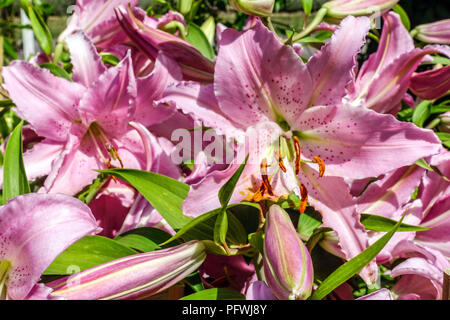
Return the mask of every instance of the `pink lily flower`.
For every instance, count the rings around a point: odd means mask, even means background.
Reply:
[[[81,30],[85,32],[97,47],[109,47],[109,43],[126,40],[126,35],[121,32],[117,19],[115,17],[114,9],[120,6],[129,4],[133,7],[137,6],[138,0],[77,0],[74,9],[73,14],[70,19],[66,28],[59,36],[58,41],[63,42],[67,36],[79,30]]]
[[[413,40],[402,23],[399,15],[393,12],[389,12],[383,15],[384,24],[378,50],[370,56],[368,60],[363,64],[356,78],[348,87],[348,95],[343,99],[354,106],[364,106],[380,113],[396,113],[409,87],[411,78],[418,67],[426,55],[437,53],[449,56],[449,50],[443,46],[427,46],[423,49],[415,48]],[[439,75],[426,73],[420,76],[429,79],[437,76],[441,80],[448,74],[449,70],[445,69]],[[433,82],[440,90],[445,89],[446,84],[441,86],[437,85]]]
[[[187,42],[171,34],[158,29],[154,25],[147,22],[146,15],[139,14],[139,10],[132,11],[131,6],[126,9],[122,5],[116,11],[117,18],[123,30],[137,47],[148,56],[149,60],[156,60],[160,51],[165,53],[178,63],[181,68],[184,80],[193,80],[203,82],[212,82],[214,70],[214,63],[205,57],[193,46]]]
[[[420,98],[426,100],[434,100],[439,98],[447,94],[450,90],[450,66],[446,66],[439,68],[414,74],[411,78],[411,81],[409,87],[414,94]],[[448,56],[450,56],[450,47],[448,51]]]
[[[437,21],[432,23],[424,24],[417,26],[412,32],[418,40],[429,43],[446,44],[450,44],[450,19],[444,19],[446,20]]]
[[[78,200],[66,195],[32,194],[21,195],[9,200],[6,205],[0,207],[0,299],[11,299],[15,300],[32,299],[47,299],[51,290],[38,283],[42,274],[58,255],[75,242],[85,236],[100,231],[95,219],[87,206]]]
[[[140,134],[135,127],[128,125],[133,120],[152,123],[169,117],[171,113],[151,106],[152,99],[158,96],[171,79],[166,68],[160,63],[148,77],[135,79],[129,55],[115,67],[106,69],[92,44],[82,32],[67,36],[66,41],[71,53],[73,68],[73,82],[54,76],[49,71],[34,66],[26,62],[16,61],[2,71],[6,88],[17,107],[17,113],[31,125],[38,135],[45,139],[23,155],[28,178],[33,179],[43,176],[48,176],[45,181],[43,192],[75,194],[99,175],[92,170],[113,167],[124,167],[144,170],[150,148],[143,147],[148,143],[153,144],[156,140],[148,141],[150,134]],[[150,100],[140,100],[136,95],[145,88],[146,92],[140,96]],[[150,116],[155,117],[148,121]],[[165,59],[161,57],[160,62]]]
[[[248,163],[232,196],[230,203],[237,203],[243,200],[258,201],[265,199],[275,200],[292,192],[298,193],[306,206],[306,200],[322,213],[324,224],[337,232],[347,260],[355,256],[368,246],[367,235],[359,220],[354,201],[343,178],[358,179],[376,176],[414,162],[420,158],[437,153],[441,144],[431,130],[422,130],[411,124],[398,122],[390,115],[383,115],[364,108],[354,108],[341,102],[355,66],[355,57],[362,45],[369,28],[369,19],[348,17],[341,24],[329,43],[314,55],[305,65],[293,49],[280,43],[277,38],[258,21],[255,27],[242,33],[232,30],[222,32],[219,53],[217,58],[214,85],[201,85],[188,82],[167,88],[163,102],[174,102],[178,108],[222,134],[240,141],[250,140],[250,144],[239,147],[241,155],[225,170],[212,172],[197,184],[193,185],[182,207],[187,216],[197,216],[221,206],[216,192],[232,175],[246,154],[250,154]],[[373,265],[372,270],[365,275],[367,282],[374,281],[375,270]]]
[[[391,292],[387,289],[383,288],[384,289],[381,289],[366,295],[361,297],[355,300],[394,300]]]
[[[205,247],[201,241],[192,241],[170,248],[137,254],[114,260],[83,271],[73,275],[47,284],[53,289],[52,296],[71,300],[110,300],[143,299],[165,290],[183,279],[196,270],[203,262],[206,256]]]

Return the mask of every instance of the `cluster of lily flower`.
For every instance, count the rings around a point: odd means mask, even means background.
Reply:
[[[440,139],[448,129],[448,104],[441,103],[440,123],[431,129],[398,118],[429,101],[438,105],[450,90],[450,66],[431,63],[436,59],[450,58],[449,20],[418,27],[410,34],[398,13],[391,10],[397,1],[376,0],[364,1],[337,0],[325,3],[303,32],[284,39],[275,33],[270,19],[274,1],[229,1],[234,8],[250,15],[243,32],[217,25],[216,32],[217,56],[210,58],[186,40],[184,15],[171,11],[160,18],[148,17],[135,1],[77,0],[77,9],[58,41],[58,50],[70,54],[70,68],[57,58],[61,53],[40,53],[27,61],[14,61],[2,69],[3,87],[15,106],[16,115],[27,123],[23,128],[23,161],[28,181],[34,181],[37,192],[18,195],[5,202],[6,177],[3,182],[4,205],[0,207],[0,297],[8,299],[143,299],[172,289],[182,280],[193,295],[227,289],[246,299],[442,299],[444,271],[450,267],[450,154]],[[82,260],[103,249],[86,246],[74,256],[74,244],[103,236],[106,245],[125,247],[123,255],[89,265]],[[325,289],[328,277],[338,277],[340,270],[354,266],[355,257],[368,260],[348,276]],[[298,40],[325,30],[332,36],[321,46]],[[378,49],[359,65],[368,36],[378,39]],[[177,144],[172,133],[183,128],[189,143]],[[40,66],[56,61],[64,75]],[[373,17],[383,19],[381,34],[373,28]],[[57,271],[74,265],[80,268],[74,275]],[[245,224],[245,215],[257,218],[253,229]],[[165,246],[142,231],[164,236]],[[179,207],[170,199],[186,190]],[[201,226],[207,233],[191,233]],[[357,295],[355,285],[367,290]],[[173,160],[182,150],[181,163]],[[151,249],[142,244],[154,243]],[[426,64],[435,68],[418,68]]]

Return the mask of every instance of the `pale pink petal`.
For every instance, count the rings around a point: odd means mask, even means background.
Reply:
[[[80,191],[86,186],[92,183],[98,174],[94,169],[106,169],[106,164],[101,161],[98,157],[98,152],[94,144],[91,139],[85,139],[81,141],[73,136],[71,136],[63,151],[55,161],[52,166],[52,170],[46,180],[43,188],[40,192],[55,193],[62,193],[70,195],[74,195]]]
[[[249,286],[246,293],[246,300],[277,300],[277,299],[273,294],[265,282],[261,281],[253,281]]]
[[[292,47],[281,44],[274,34],[270,31],[258,20],[255,27],[244,32],[240,33],[232,29],[225,30],[221,35],[220,50],[217,59],[215,73],[214,90],[222,111],[235,121],[244,126],[250,126],[260,122],[270,120],[287,125],[294,123],[306,107],[311,93],[312,87],[310,76],[306,67]]]
[[[100,56],[92,43],[83,32],[78,32],[71,35],[66,38],[66,43],[70,52],[71,60],[73,67],[73,80],[89,88],[106,70],[106,68],[103,64]]]
[[[9,200],[7,204],[0,208],[0,257],[11,262],[11,267],[7,284],[7,293],[9,298],[19,300],[25,298],[39,280],[41,275],[58,255],[73,243],[84,236],[97,231],[97,224],[88,207],[80,201],[71,197],[63,195],[27,194]]]
[[[131,120],[135,108],[134,100],[137,94],[136,89],[136,83],[132,66],[131,56],[127,55],[122,62],[115,67],[109,69],[104,73],[100,77],[89,89],[80,101],[79,110],[83,124],[87,126],[94,122],[98,123],[108,136],[113,136],[122,134],[126,132],[128,128],[128,121]]]
[[[24,61],[13,61],[9,66],[4,68],[2,74],[5,81],[4,87],[8,90],[10,97],[17,106],[16,111],[20,117],[30,123],[39,136],[45,137],[57,141],[62,141],[66,139],[71,125],[71,122],[78,119],[77,106],[86,88],[81,85],[53,75],[48,70],[36,67]]]
[[[301,182],[305,185],[308,192],[308,202],[322,215],[323,227],[328,227],[334,230],[338,236],[340,246],[348,261],[358,255],[368,247],[368,236],[364,228],[360,222],[360,216],[356,209],[356,204],[349,192],[349,188],[342,178],[326,176],[320,178],[318,172],[309,167],[307,164],[302,164],[302,169],[299,176]],[[374,283],[377,277],[377,268],[375,263],[371,261],[360,273],[361,277],[369,284]]]
[[[414,190],[419,184],[424,173],[424,169],[418,166],[415,165],[411,166],[403,167],[387,174],[386,174],[384,178],[375,182],[371,183],[361,196],[357,200],[357,209],[359,213],[374,214],[390,218],[405,204],[410,200]]]
[[[384,288],[364,296],[357,299],[355,300],[394,300],[392,294],[388,289]]]
[[[164,96],[159,102],[163,104],[168,104],[172,101],[178,109],[195,120],[202,122],[204,126],[213,128],[218,134],[223,134],[229,137],[236,138],[238,141],[242,139],[243,131],[241,126],[234,121],[238,121],[238,117],[232,117],[226,114],[218,107],[218,103],[214,93],[212,85],[205,85],[203,86],[194,82],[183,82],[176,85],[172,85],[165,91]]]
[[[357,64],[356,57],[365,42],[365,38],[370,28],[370,20],[365,17],[357,18],[350,16],[342,21],[339,27],[329,42],[308,61],[307,66],[312,78],[314,90],[308,105],[313,106],[332,105],[339,104],[346,93],[345,89],[347,85],[352,79],[352,71]]]
[[[421,129],[411,123],[399,122],[391,115],[383,115],[364,108],[356,108],[345,105],[338,107],[313,107],[304,112],[294,129],[299,131],[299,137],[302,144],[302,154],[311,161],[315,155],[321,157],[325,163],[328,174],[357,179],[377,176],[400,167],[412,164],[419,159],[438,153],[442,144],[431,130]]]

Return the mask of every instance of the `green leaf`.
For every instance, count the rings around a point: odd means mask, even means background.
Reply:
[[[13,0],[0,0],[0,8],[2,8],[6,7],[10,5],[15,1]]]
[[[398,14],[399,14],[400,17],[403,25],[409,31],[411,28],[411,23],[407,13],[399,4],[397,4],[393,6],[392,10]]]
[[[450,133],[442,132],[436,132],[436,134],[442,142],[450,141]]]
[[[312,11],[313,3],[315,1],[311,0],[301,0],[302,5],[303,9],[304,12],[306,16],[310,15],[311,11]]]
[[[430,115],[430,109],[432,102],[434,101],[426,100],[422,102],[415,108],[413,113],[412,118],[413,123],[422,128],[425,122],[428,118]]]
[[[151,172],[129,169],[111,169],[107,170],[100,170],[100,172],[112,175],[128,183],[138,190],[163,217],[173,229],[180,229],[193,219],[184,216],[182,211],[181,206],[189,191],[189,186],[172,178],[166,176]]]
[[[23,161],[23,154],[22,131],[23,121],[16,126],[9,139],[6,148],[4,157],[3,180],[3,189],[2,204],[6,204],[8,200],[23,194],[30,193],[30,188],[26,174]]]
[[[300,214],[297,229],[300,236],[303,241],[307,241],[312,235],[315,229],[319,227],[322,223],[322,221],[320,213],[314,210],[310,207],[308,207],[306,211],[304,213]]]
[[[210,59],[214,59],[215,57],[215,53],[208,39],[200,27],[193,23],[188,24],[188,34],[186,40],[200,51],[206,58]]]
[[[226,245],[225,239],[228,230],[228,226],[227,207],[235,188],[238,181],[246,165],[249,155],[247,155],[244,162],[240,165],[236,171],[232,176],[220,189],[218,193],[219,200],[222,206],[221,210],[216,221],[214,229],[214,241],[218,244],[222,244]]]
[[[425,159],[421,159],[417,161],[416,160],[415,164],[429,171],[434,171],[432,167],[427,163]]]
[[[208,40],[211,46],[214,44],[215,34],[216,30],[216,26],[215,21],[213,16],[209,16],[200,27],[204,34]]]
[[[255,248],[262,254],[263,254],[264,249],[264,233],[261,231],[260,231],[253,233],[249,234],[248,239],[249,243]]]
[[[65,79],[69,81],[72,81],[72,79],[69,73],[61,67],[58,65],[54,63],[44,63],[40,65],[43,68],[47,69],[54,75]]]
[[[349,261],[345,263],[337,269],[323,281],[317,289],[316,289],[311,297],[312,300],[320,300],[330,293],[336,288],[359,272],[377,256],[389,241],[394,234],[398,229],[402,223],[404,215],[401,220],[387,233],[372,245],[361,253]]]
[[[197,292],[179,299],[181,300],[245,300],[245,296],[242,294],[232,290],[223,288],[212,288],[214,289],[209,289]]]
[[[13,45],[8,39],[4,38],[3,39],[3,48],[6,55],[7,55],[14,60],[18,59],[19,55],[18,54],[15,50]]]
[[[114,240],[131,248],[138,250],[142,252],[148,252],[163,248],[173,246],[179,243],[174,243],[170,245],[162,247],[158,244],[170,239],[171,235],[164,231],[159,229],[148,227],[143,227],[128,231],[118,236],[116,236]]]
[[[218,194],[220,203],[221,203],[222,207],[226,207],[228,205],[237,183],[245,167],[249,157],[249,155],[247,155],[244,161],[238,168],[231,178],[221,187]]]
[[[446,104],[440,104],[438,105],[433,105],[430,109],[430,114],[439,114],[444,113],[450,111],[450,105]]]
[[[44,275],[63,275],[72,274],[75,270],[80,271],[85,270],[110,261],[135,254],[137,254],[137,252],[114,240],[100,236],[86,236],[75,243],[57,257],[44,273]]]
[[[41,48],[46,55],[49,56],[51,55],[53,48],[53,41],[51,33],[47,25],[41,16],[36,10],[33,6],[30,1],[24,1],[22,0],[25,5],[28,17],[29,17],[34,34]]]
[[[381,216],[368,214],[361,214],[360,222],[364,225],[365,229],[375,231],[387,232],[393,228],[397,223],[397,221],[386,218]],[[420,231],[425,231],[430,229],[428,228],[418,226],[405,224],[401,224],[396,232]]]
[[[221,244],[226,245],[226,237],[228,229],[228,218],[226,208],[223,208],[220,212],[216,220],[214,228],[214,242],[215,242],[220,245]]]

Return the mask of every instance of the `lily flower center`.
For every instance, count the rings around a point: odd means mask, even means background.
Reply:
[[[112,168],[111,161],[114,160],[118,160],[122,169],[124,167],[123,163],[116,149],[113,144],[101,128],[97,123],[93,122],[88,128],[87,132],[96,149],[98,155],[102,161],[106,164],[108,168]]]
[[[6,283],[8,279],[8,274],[11,267],[11,263],[7,260],[1,260],[0,263],[0,300],[6,300],[7,298],[7,287]]]
[[[301,163],[314,163],[318,165],[319,171],[319,177],[323,177],[325,170],[325,162],[318,156],[314,156],[312,160],[304,160],[301,156],[301,144],[299,138],[293,134],[292,138],[280,137],[278,142],[278,146],[269,148],[268,157],[273,153],[276,161],[270,163],[277,163],[278,167],[273,171],[271,175],[268,174],[268,162],[267,157],[263,159],[260,165],[261,179],[262,180],[261,184],[257,190],[253,195],[251,199],[252,202],[258,202],[262,200],[270,200],[279,198],[274,192],[270,179],[278,172],[278,169],[281,170],[283,175],[293,175],[297,181],[299,188],[298,196],[300,197],[301,201],[299,209],[300,213],[305,212],[308,200],[308,191],[304,184],[301,183],[298,176],[301,170]],[[290,168],[287,168],[285,161],[287,161],[291,164]]]

